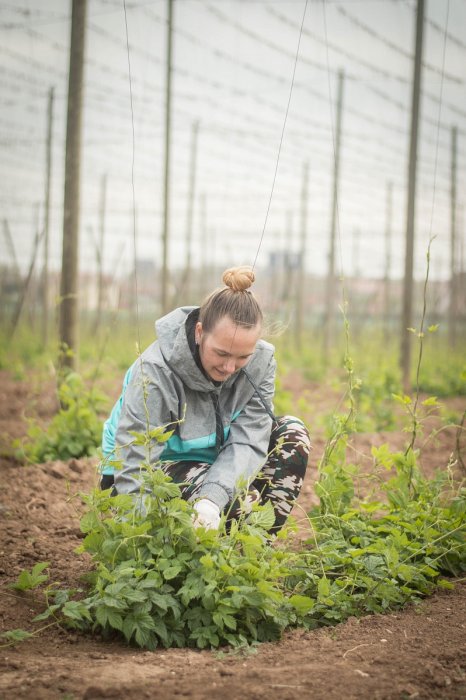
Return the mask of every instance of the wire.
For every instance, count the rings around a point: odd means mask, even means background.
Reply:
[[[411,60],[413,60],[412,54],[374,30],[368,25],[350,13],[342,6],[337,6],[336,8],[338,12],[344,16],[351,22],[366,33],[384,44],[391,49]],[[464,80],[456,76],[446,72],[444,68],[440,69],[427,62],[423,61],[422,65],[430,71],[441,75],[442,80],[447,79],[452,82],[460,85],[464,85]]]
[[[301,26],[294,62],[293,71],[289,94],[280,140],[271,190],[266,212],[264,223],[260,239],[252,267],[254,271],[256,264],[264,237],[274,191],[279,164],[285,129],[290,106],[299,53],[303,27],[307,9],[308,0],[306,0],[302,19]]]

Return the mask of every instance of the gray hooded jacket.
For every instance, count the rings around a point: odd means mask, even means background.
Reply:
[[[104,427],[103,448],[108,460],[119,460],[123,468],[115,472],[115,485],[118,493],[135,493],[140,491],[140,471],[142,462],[190,461],[211,463],[199,495],[214,501],[222,510],[234,497],[237,486],[254,477],[266,461],[272,423],[271,415],[276,365],[273,345],[261,340],[257,342],[255,351],[245,368],[239,370],[217,387],[198,367],[189,346],[185,324],[187,317],[196,307],[184,307],[175,310],[156,322],[157,341],[148,347],[126,374],[124,391]],[[130,431],[142,433],[171,423],[175,432],[164,445],[155,441],[148,447],[137,443]]]

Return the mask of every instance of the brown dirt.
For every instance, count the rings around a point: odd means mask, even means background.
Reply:
[[[184,697],[196,700],[203,698],[286,700],[300,698],[401,700],[407,698],[466,698],[466,583],[460,580],[453,591],[440,591],[420,604],[392,614],[353,618],[340,625],[310,632],[298,630],[286,634],[280,642],[260,645],[254,653],[240,655],[183,649],[148,652],[50,627],[28,642],[0,649],[0,699],[7,700],[26,698],[33,700],[123,698],[127,699]],[[89,561],[73,553],[81,538],[78,522],[80,500],[73,495],[96,483],[95,460],[75,460],[28,466],[19,465],[8,453],[12,437],[24,435],[26,415],[34,405],[42,420],[51,415],[56,407],[52,383],[38,384],[12,380],[8,373],[1,372],[0,433],[3,445],[0,469],[3,487],[0,494],[0,576],[3,584],[0,593],[0,626],[3,631],[17,628],[32,629],[31,618],[42,609],[39,595],[17,594],[5,587],[25,568],[30,569],[36,561],[49,561],[51,578],[66,587],[77,587]],[[421,467],[428,473],[448,462],[455,445],[455,429],[448,428],[426,444],[421,452]],[[408,436],[400,430],[392,433],[356,435],[351,446],[354,460],[370,466],[370,445],[386,442],[401,450]],[[315,469],[323,448],[323,437],[316,435],[309,476],[299,502],[305,510],[315,500],[312,487]],[[315,386],[315,410],[328,411],[335,407],[334,397]],[[464,399],[453,399],[448,405],[458,413],[464,406]]]

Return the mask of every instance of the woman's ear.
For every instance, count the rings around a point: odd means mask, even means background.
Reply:
[[[195,341],[197,345],[199,345],[201,341],[202,337],[202,322],[198,321],[195,326]]]

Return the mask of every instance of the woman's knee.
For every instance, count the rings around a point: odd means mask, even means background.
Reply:
[[[302,420],[294,416],[288,415],[277,417],[272,426],[271,439],[276,443],[280,438],[285,443],[300,444],[305,452],[309,454],[311,445],[309,432]]]

